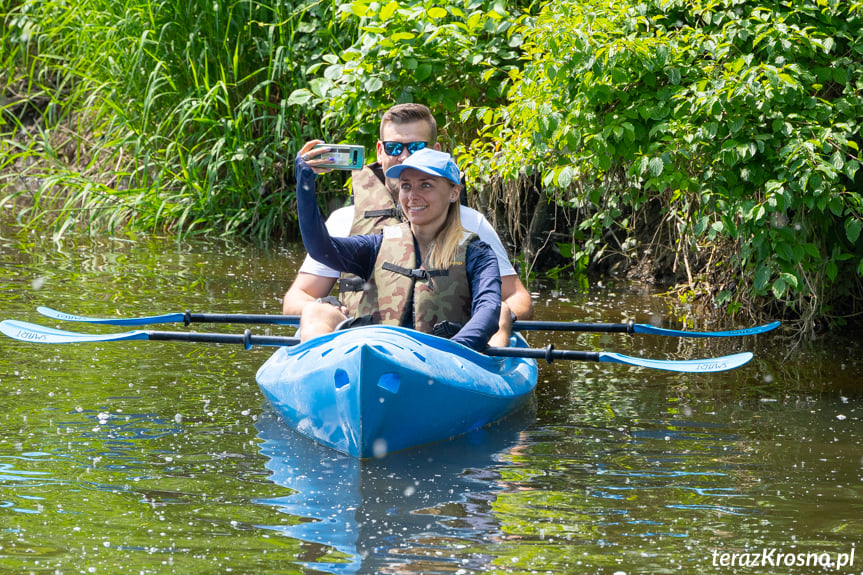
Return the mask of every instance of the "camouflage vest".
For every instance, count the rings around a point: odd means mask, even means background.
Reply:
[[[352,176],[352,183],[354,206],[354,218],[349,235],[357,235],[378,233],[385,226],[401,223],[400,211],[394,202],[390,193],[378,174],[381,170],[378,163],[367,165]],[[371,285],[355,275],[342,273],[339,282],[339,298],[347,308],[350,316],[356,317],[358,306],[364,290],[371,289]]]
[[[358,307],[358,316],[372,315],[377,323],[389,325],[404,325],[410,316],[408,301],[413,301],[414,328],[425,333],[432,333],[434,325],[445,320],[464,324],[470,319],[472,303],[471,291],[465,263],[467,247],[478,236],[464,230],[454,264],[447,269],[417,269],[414,240],[408,223],[384,227],[382,244],[376,260],[373,274],[369,281],[373,289],[365,291]]]

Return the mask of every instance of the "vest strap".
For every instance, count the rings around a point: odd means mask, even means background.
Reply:
[[[421,268],[417,269],[411,269],[402,267],[388,262],[384,262],[381,267],[386,270],[417,279],[426,279],[436,277],[448,276],[449,270],[444,269],[426,270]]]
[[[340,293],[351,292],[362,292],[366,283],[363,279],[357,276],[350,277],[344,277],[339,279],[339,287]]]
[[[382,217],[399,218],[400,214],[400,209],[393,207],[395,208],[372,210],[368,210],[364,212],[364,218],[371,219]]]

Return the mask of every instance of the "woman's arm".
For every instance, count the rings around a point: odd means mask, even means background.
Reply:
[[[315,188],[316,175],[312,168],[298,155],[295,161],[295,172],[297,183],[297,204],[299,225],[304,245],[311,257],[337,271],[353,273],[367,280],[372,271],[380,243],[380,235],[365,235],[337,238],[330,236],[323,217],[318,209]]]
[[[485,243],[481,241],[474,241],[468,246],[466,256],[466,272],[471,284],[472,301],[471,318],[459,331],[452,340],[478,351],[482,351],[487,345],[490,337],[498,330],[501,301],[501,283],[499,269],[496,257],[492,249]]]

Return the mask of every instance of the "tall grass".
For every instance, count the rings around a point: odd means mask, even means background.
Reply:
[[[184,234],[210,233],[265,237],[288,233],[294,194],[284,170],[301,142],[321,135],[320,111],[286,104],[289,93],[308,86],[307,66],[351,39],[352,24],[335,19],[336,6],[330,1],[311,2],[228,0],[72,0],[65,2],[45,0],[7,1],[0,15],[4,24],[0,37],[3,97],[0,107],[0,186],[3,206],[13,205],[20,222],[35,226],[52,226],[56,234],[78,225],[111,232],[122,226]]]

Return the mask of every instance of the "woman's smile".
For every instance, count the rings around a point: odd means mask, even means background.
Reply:
[[[456,198],[458,192],[450,182],[444,178],[430,175],[418,170],[412,168],[402,171],[399,182],[399,202],[403,211],[413,225],[430,226],[434,228],[442,226],[451,203]]]

